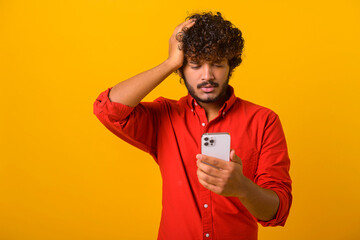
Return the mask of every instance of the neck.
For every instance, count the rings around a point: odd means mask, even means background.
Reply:
[[[214,103],[204,103],[200,102],[199,105],[207,112],[205,113],[212,112],[218,112],[223,105],[225,101],[223,101],[219,102],[221,101]]]
[[[205,110],[207,117],[207,118],[209,122],[218,116],[218,113],[221,108],[226,101],[227,101],[230,96],[228,91],[224,96],[217,101],[216,102],[206,103],[202,102],[198,102],[201,107]]]

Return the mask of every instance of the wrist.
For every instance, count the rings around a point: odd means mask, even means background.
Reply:
[[[243,174],[242,178],[244,178],[241,180],[242,184],[237,193],[237,196],[235,196],[241,200],[245,200],[244,199],[248,198],[250,191],[252,183],[253,185],[254,183],[252,181],[245,176]]]
[[[165,64],[170,68],[172,72],[173,72],[177,70],[182,66],[183,62],[181,60],[181,62],[173,60],[170,58],[169,58],[165,60],[164,63]]]

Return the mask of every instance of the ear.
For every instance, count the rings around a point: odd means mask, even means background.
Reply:
[[[183,77],[180,70],[178,69],[177,68],[176,72],[183,80]]]

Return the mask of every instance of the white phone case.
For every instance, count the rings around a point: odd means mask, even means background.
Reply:
[[[229,133],[204,133],[201,138],[201,150],[202,154],[209,156],[215,157],[226,161],[230,161],[230,137]]]

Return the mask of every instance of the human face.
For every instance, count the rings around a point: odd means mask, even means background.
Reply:
[[[184,66],[183,71],[185,84],[191,96],[200,103],[217,103],[224,100],[227,96],[226,95],[228,87],[229,77],[229,68],[228,61],[225,59],[219,62],[210,62],[206,61],[198,62],[188,59],[188,63]]]

